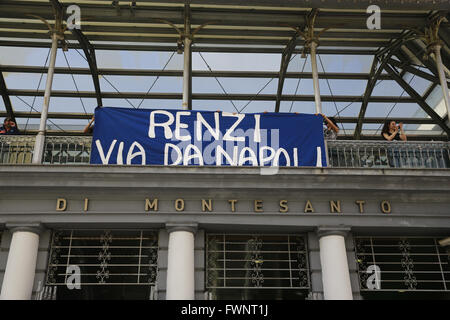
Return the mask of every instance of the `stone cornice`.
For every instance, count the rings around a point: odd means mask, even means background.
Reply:
[[[41,166],[25,165],[18,166],[2,165],[0,169],[0,174],[5,182],[3,186],[9,188],[84,188],[88,187],[119,188],[154,188],[183,189],[200,188],[263,189],[268,188],[275,189],[342,190],[401,191],[418,190],[430,192],[450,192],[450,169],[361,169],[315,168],[280,168],[277,173],[268,175],[258,167],[243,168],[231,167],[175,167],[153,166],[120,166],[82,165],[45,165]]]

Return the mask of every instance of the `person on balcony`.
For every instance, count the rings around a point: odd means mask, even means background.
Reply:
[[[407,141],[407,138],[403,130],[403,123],[401,123],[401,122],[397,125],[396,121],[393,121],[389,120],[387,121],[386,121],[383,127],[381,135],[385,140],[390,141],[396,140],[399,141]]]
[[[0,134],[9,135],[13,135],[18,134],[20,133],[17,127],[16,123],[12,118],[8,117],[4,120],[3,126],[0,127]]]
[[[319,114],[323,117],[323,122],[325,126],[327,127],[323,129],[324,135],[324,139],[327,140],[336,140],[338,135],[339,129],[336,119],[333,117],[328,117],[323,114]]]
[[[87,126],[84,128],[83,133],[87,133],[91,134],[93,133],[93,129],[94,127],[93,123],[95,119],[94,120],[94,116],[93,116]]]

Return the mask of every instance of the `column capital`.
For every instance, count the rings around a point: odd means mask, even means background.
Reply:
[[[177,231],[185,231],[193,233],[195,235],[198,229],[198,224],[194,223],[166,223],[166,229],[169,234],[172,232]]]
[[[351,230],[351,227],[347,226],[319,226],[316,231],[319,239],[324,236],[334,235],[338,235],[343,236],[345,239]]]
[[[434,42],[431,44],[431,48],[435,50],[441,50],[442,46],[443,45],[439,42]]]
[[[40,223],[39,222],[33,223],[20,223],[15,222],[11,223],[6,223],[5,225],[6,229],[8,229],[13,233],[17,231],[23,231],[35,233],[39,235],[45,230],[44,226]]]

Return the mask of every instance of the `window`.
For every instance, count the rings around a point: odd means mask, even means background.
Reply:
[[[450,299],[450,267],[449,263],[450,257],[445,248],[439,245],[440,238],[424,237],[355,237],[356,255],[360,282],[361,294],[365,299],[384,299],[441,298]],[[378,266],[380,271],[380,284],[379,288],[370,285],[372,273],[366,272],[371,265]]]
[[[242,235],[220,234],[207,234],[206,263],[206,285],[211,299],[218,299],[304,299],[308,294],[310,287],[310,282],[306,239],[302,236],[296,235]]]
[[[156,295],[157,264],[158,252],[158,242],[157,233],[152,231],[120,230],[58,230],[53,233],[46,282],[46,286],[54,287],[54,299],[153,299]],[[69,289],[70,285],[76,282],[74,275],[77,267],[80,272],[80,289],[75,288]]]

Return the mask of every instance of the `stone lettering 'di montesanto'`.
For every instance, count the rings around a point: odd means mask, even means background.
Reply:
[[[145,198],[143,201],[143,211],[146,212],[152,211],[153,212],[159,212],[159,198]],[[329,213],[343,213],[342,208],[342,201],[338,200],[331,200],[329,203]],[[201,208],[202,212],[214,212],[213,199],[200,199]],[[181,198],[173,200],[172,209],[176,212],[181,212],[185,211],[185,200]],[[67,211],[69,201],[65,198],[56,198],[56,211]],[[258,213],[264,213],[264,201],[257,199],[252,201],[253,212]],[[386,214],[391,213],[391,205],[389,201],[384,200],[379,202],[379,208],[380,212]],[[228,204],[229,212],[237,212],[237,206],[240,200],[234,199],[222,200],[215,200],[229,203]],[[289,205],[288,200],[278,200],[278,211],[281,213],[289,213]],[[314,204],[309,200],[305,200],[302,208],[304,213],[315,213]],[[353,203],[359,211],[359,213],[364,213],[364,210],[366,202],[363,200],[355,200]],[[87,212],[89,211],[89,198],[84,198],[82,211]],[[241,202],[248,201],[250,200],[241,200]]]

